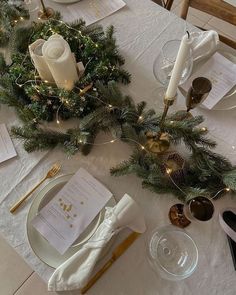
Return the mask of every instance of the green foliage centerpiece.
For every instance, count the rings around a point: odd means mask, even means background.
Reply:
[[[27,9],[26,10],[23,4],[23,0],[19,0],[12,3],[8,3],[11,1],[5,0],[0,0],[0,8],[1,6],[0,13],[0,47],[3,47],[7,45],[12,39],[12,33],[14,32],[14,28],[20,23],[29,18],[29,13]]]
[[[147,148],[147,143],[150,138],[150,133],[159,134],[162,115],[157,115],[153,109],[147,109],[144,101],[137,104],[128,96],[122,94],[118,87],[118,82],[126,84],[130,82],[130,75],[121,67],[124,63],[123,57],[119,54],[115,40],[113,36],[114,28],[110,26],[105,33],[100,26],[86,27],[82,20],[69,25],[61,21],[59,15],[55,14],[54,18],[44,22],[34,23],[28,27],[19,28],[15,30],[12,63],[8,66],[1,55],[0,64],[1,80],[0,103],[14,107],[23,122],[23,126],[17,126],[12,128],[13,135],[23,140],[25,149],[29,152],[36,150],[47,149],[60,145],[70,154],[80,151],[85,155],[89,153],[97,134],[101,132],[110,132],[113,137],[112,141],[119,139],[133,145],[133,153],[130,159],[111,169],[111,173],[116,176],[134,173],[142,178],[144,187],[159,193],[173,193],[183,200],[199,195],[215,196],[220,191],[236,190],[236,170],[227,159],[211,151],[217,144],[206,137],[207,129],[198,126],[204,121],[201,116],[191,117],[185,116],[185,112],[178,112],[167,116],[161,127],[161,131],[168,134],[171,146],[175,146],[182,143],[188,148],[188,160],[173,152],[168,151],[162,154],[155,154]],[[75,84],[72,90],[66,90],[39,78],[30,58],[28,48],[29,44],[40,38],[47,40],[52,34],[59,34],[68,42],[76,60],[82,61],[85,67],[84,73]],[[60,132],[42,127],[42,122],[57,120],[59,123],[71,118],[78,119],[76,127]]]

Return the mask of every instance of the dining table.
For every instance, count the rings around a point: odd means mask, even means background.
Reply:
[[[207,222],[193,222],[183,230],[190,235],[196,243],[199,255],[197,268],[191,276],[183,280],[177,281],[165,280],[151,269],[148,259],[148,242],[152,231],[156,228],[170,224],[168,213],[171,206],[179,202],[173,194],[157,194],[142,188],[141,180],[133,174],[119,177],[110,176],[110,168],[127,159],[132,152],[132,148],[126,143],[121,141],[109,142],[112,136],[101,133],[97,137],[94,145],[89,155],[85,156],[79,153],[69,157],[61,148],[57,147],[51,150],[28,153],[24,150],[23,144],[19,139],[13,138],[13,142],[17,153],[16,157],[0,164],[0,232],[3,237],[43,280],[47,283],[54,270],[39,259],[31,248],[27,235],[26,221],[30,206],[39,189],[12,215],[9,211],[10,207],[44,177],[48,169],[56,162],[62,164],[60,175],[75,173],[80,167],[84,168],[107,187],[113,194],[118,202],[126,192],[138,203],[144,213],[147,229],[96,283],[86,294],[97,295],[175,295],[236,295],[236,275],[226,235],[219,225],[219,212],[228,207],[235,207],[235,197],[232,192],[214,201],[215,210],[213,218]],[[125,60],[124,68],[131,74],[131,84],[119,86],[123,92],[131,96],[136,103],[145,100],[150,108],[154,108],[157,113],[163,112],[163,99],[160,95],[160,84],[153,75],[153,64],[163,45],[170,40],[181,39],[186,31],[193,32],[199,29],[153,2],[148,0],[125,0],[126,6],[115,13],[97,22],[105,28],[110,25],[114,25],[116,38],[120,53],[124,56]],[[227,111],[209,110],[198,107],[192,113],[204,116],[205,120],[203,124],[209,131],[209,137],[218,143],[216,151],[229,158],[236,165],[236,134],[235,130],[236,108]],[[0,109],[0,123],[5,123],[8,129],[21,123],[13,109],[3,105]],[[170,112],[181,109],[185,99],[179,91],[175,104],[170,108]],[[219,50],[234,52],[222,43]],[[56,127],[63,130],[71,122],[63,123]],[[79,294],[79,290],[65,292],[65,294]],[[122,240],[120,236],[115,242]],[[47,180],[44,185],[51,181]]]

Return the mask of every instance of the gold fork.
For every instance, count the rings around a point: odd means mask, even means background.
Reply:
[[[54,177],[59,171],[61,167],[62,166],[57,163],[55,163],[47,173],[45,177],[29,192],[10,208],[10,212],[13,213],[14,213],[17,208],[20,207],[21,204],[37,189],[46,179]]]

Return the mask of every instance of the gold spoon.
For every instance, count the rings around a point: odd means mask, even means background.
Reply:
[[[20,207],[21,204],[37,189],[46,179],[54,177],[59,171],[61,167],[61,165],[57,163],[55,164],[54,164],[50,170],[49,170],[44,178],[29,192],[10,208],[10,212],[13,213],[14,213],[17,208]]]

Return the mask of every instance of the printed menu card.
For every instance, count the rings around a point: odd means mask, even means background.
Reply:
[[[187,92],[192,82],[196,78],[201,76],[207,78],[211,81],[212,85],[212,89],[206,99],[202,103],[206,108],[211,109],[217,104],[229,90],[236,85],[236,65],[232,62],[219,53],[215,53],[206,63],[182,85],[180,86]]]
[[[38,231],[60,254],[64,254],[66,251],[87,227],[102,209],[111,197],[112,193],[103,185],[84,169],[80,168],[78,171],[60,191],[38,214],[32,221],[32,224]]]
[[[5,124],[0,124],[0,163],[12,158],[16,156],[17,155],[14,147],[8,132]]]

